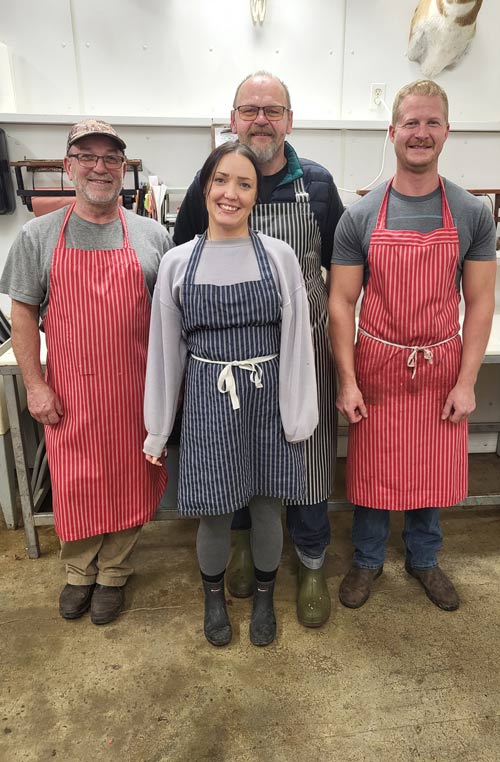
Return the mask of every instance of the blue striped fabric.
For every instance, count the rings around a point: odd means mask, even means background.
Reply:
[[[251,382],[249,373],[237,367],[233,368],[241,409],[233,410],[229,395],[218,392],[217,381],[223,365],[209,364],[190,358],[187,365],[184,409],[181,442],[178,504],[180,513],[187,516],[216,515],[232,512],[244,506],[256,495],[301,500],[305,493],[305,470],[304,443],[286,443],[282,427],[279,406],[279,356],[261,364],[263,388],[258,388]],[[258,236],[251,233],[262,279],[224,286],[195,283],[195,275],[206,238],[202,236],[196,244],[187,267],[183,288],[183,327],[189,353],[202,358],[224,362],[249,359],[279,353],[281,313],[280,300],[263,246]]]

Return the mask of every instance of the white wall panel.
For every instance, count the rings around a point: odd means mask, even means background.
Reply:
[[[0,0],[0,41],[10,49],[12,75],[17,111],[21,113],[80,113],[79,93],[76,73],[70,5],[67,0],[31,0],[20,2],[9,0]]]
[[[333,118],[339,116],[343,59],[343,25],[344,3],[327,0],[310,0],[306,3],[271,0],[263,26],[253,25],[248,0],[220,5],[208,1],[162,0],[109,0],[104,4],[99,0],[87,0],[83,3],[73,1],[75,39],[84,110],[93,114],[159,116],[218,116],[228,114],[236,85],[247,74],[257,69],[270,69],[282,76],[290,87],[298,116],[302,118]]]
[[[346,8],[345,55],[342,119],[372,119],[383,118],[384,112],[369,111],[369,93],[370,83],[387,83],[387,102],[390,107],[396,91],[406,83],[422,77],[418,63],[409,61],[406,54],[411,20],[417,4],[416,0],[348,0]],[[484,2],[478,17],[476,36],[466,57],[453,69],[443,71],[436,79],[446,90],[450,99],[450,119],[457,121],[498,121],[500,117],[500,48],[498,44],[499,4],[495,2]]]

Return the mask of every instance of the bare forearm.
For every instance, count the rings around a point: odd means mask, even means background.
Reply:
[[[356,382],[354,360],[355,320],[355,307],[361,291],[363,274],[363,267],[333,266],[332,286],[329,299],[329,327],[332,350],[334,354],[339,382],[339,386],[336,406],[350,424],[355,424],[367,417],[367,410],[360,390]]]
[[[335,303],[331,299],[330,306],[330,311],[329,330],[332,349],[335,359],[336,369],[341,385],[352,383],[356,383],[354,364],[355,317],[355,305]]]
[[[496,261],[466,261],[464,265],[462,283],[465,305],[465,314],[462,333],[463,345],[459,372],[456,383],[449,393],[442,412],[443,420],[448,419],[453,423],[459,423],[472,413],[476,405],[474,387],[487,344],[494,310],[494,294],[496,271]]]
[[[26,387],[28,408],[34,418],[45,425],[54,425],[59,422],[64,411],[61,401],[55,392],[46,384],[42,372],[40,360],[40,337],[38,325],[38,307],[18,302],[13,300],[12,317],[12,341],[14,350],[23,378]]]
[[[474,386],[487,345],[490,333],[494,308],[494,295],[486,295],[486,297],[477,303],[467,306],[464,319],[462,335],[463,339],[463,347],[459,374],[457,382]]]
[[[15,355],[21,371],[25,385],[28,391],[34,386],[44,383],[43,375],[40,360],[40,337],[38,323],[38,308],[28,305],[13,301],[12,310],[12,343]]]

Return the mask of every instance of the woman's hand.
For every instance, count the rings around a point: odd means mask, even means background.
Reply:
[[[150,454],[145,454],[146,460],[154,465],[158,466],[162,466],[162,464],[161,459],[154,456],[148,455]]]

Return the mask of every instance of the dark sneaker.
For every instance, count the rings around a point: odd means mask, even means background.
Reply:
[[[420,569],[412,568],[407,561],[405,565],[406,572],[419,581],[423,587],[429,599],[437,606],[443,610],[448,611],[458,610],[460,602],[458,594],[453,584],[440,568],[441,567],[437,566],[427,569]]]
[[[297,604],[297,616],[300,623],[307,627],[319,627],[326,623],[330,615],[331,605],[330,596],[323,567],[313,570],[305,567],[299,560]]]
[[[66,584],[61,592],[59,600],[59,612],[62,617],[70,620],[80,618],[90,607],[93,592],[95,585],[78,585]]]
[[[120,612],[124,602],[124,586],[119,587],[97,584],[92,596],[91,607],[91,622],[97,625],[107,624],[117,618]]]
[[[383,567],[376,569],[361,568],[353,565],[341,583],[339,590],[339,598],[342,604],[349,608],[359,608],[366,602],[369,597],[373,582],[382,574]]]

